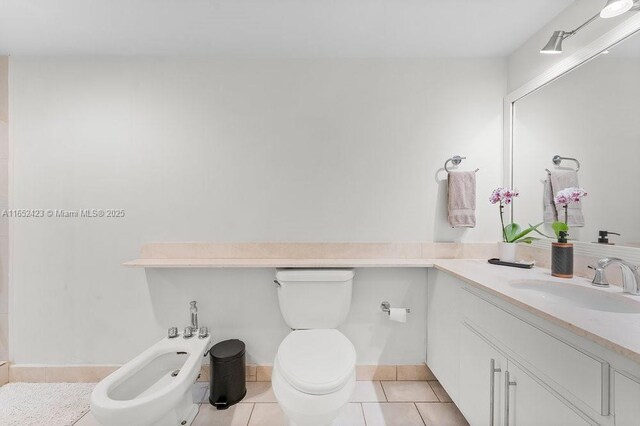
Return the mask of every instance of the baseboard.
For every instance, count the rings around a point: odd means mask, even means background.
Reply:
[[[0,364],[0,385],[2,385],[2,379],[6,376],[7,382],[53,383],[98,382],[120,367],[116,365],[74,365],[60,366],[52,365]],[[408,381],[429,380],[436,380],[434,375],[424,363],[416,365],[356,365],[356,378],[360,381],[389,381],[404,380]],[[246,382],[269,382],[271,379],[272,365],[263,365],[247,364],[246,369]],[[203,365],[198,381],[209,381],[210,375],[209,365]],[[1,371],[6,371],[5,376]]]
[[[9,381],[9,365],[7,361],[0,361],[0,386],[4,386],[3,385],[8,383]]]

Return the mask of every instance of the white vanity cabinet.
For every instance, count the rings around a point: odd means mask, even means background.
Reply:
[[[614,375],[615,409],[615,426],[636,426],[640,424],[640,383],[616,371]]]
[[[431,270],[429,274],[427,341],[427,363],[472,426],[570,426],[577,425],[640,426],[640,383],[637,364],[573,334],[493,295],[441,271]],[[622,368],[630,368],[631,374],[618,372]]]
[[[428,273],[427,310],[427,359],[429,367],[439,380],[454,401],[458,399],[459,379],[459,362],[460,330],[459,294],[462,288],[462,284],[459,280],[435,270],[431,269]]]
[[[460,329],[460,388],[458,405],[468,422],[472,425],[500,425],[503,405],[503,390],[504,374],[507,370],[507,359],[498,351],[484,340],[470,328],[465,326]]]
[[[575,409],[566,404],[546,388],[533,376],[527,373],[512,362],[509,361],[504,381],[505,403],[504,401],[505,413],[504,426],[540,426],[544,425],[551,426],[584,426],[592,424],[580,416]]]
[[[503,425],[534,426],[549,425],[576,426],[590,424],[513,362],[511,362],[472,328],[464,325],[460,335],[460,395],[458,406],[471,425],[487,425],[492,426]]]

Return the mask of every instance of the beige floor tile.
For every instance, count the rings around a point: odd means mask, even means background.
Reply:
[[[452,402],[451,398],[450,397],[446,391],[438,381],[429,381],[429,384],[438,398],[440,402]]]
[[[330,426],[365,426],[364,416],[361,404],[357,403],[350,403],[345,406],[338,417]]]
[[[358,381],[383,380],[396,380],[396,365],[360,365],[356,367],[356,376]]]
[[[247,426],[253,410],[254,404],[240,403],[225,410],[218,410],[213,406],[206,404],[201,405],[199,412],[192,425],[195,426]]]
[[[273,403],[277,402],[271,386],[271,382],[249,382],[246,384],[247,388],[247,394],[243,400],[243,402],[269,403]]]
[[[288,423],[284,414],[278,404],[272,403],[256,403],[254,407],[249,424],[249,426],[288,426]]]
[[[245,369],[246,373],[246,381],[249,382],[253,382],[257,381],[257,366],[252,364],[248,364]]]
[[[278,404],[268,403],[256,403],[254,407],[249,426],[287,426],[288,424],[286,417],[282,411]],[[355,403],[347,404],[338,417],[332,424],[332,426],[365,426],[365,422],[361,404]]]
[[[357,381],[354,392],[351,399],[351,402],[387,402],[386,398],[380,382],[378,381]]]
[[[79,419],[75,424],[74,422],[74,426],[101,426],[99,422],[95,419],[91,413],[92,412],[87,412],[84,416]]]
[[[272,371],[272,366],[264,365],[260,365],[256,367],[256,381],[264,382],[264,381],[268,382],[271,381]]]
[[[367,426],[425,426],[414,403],[363,403],[362,405]]]
[[[45,368],[37,366],[21,366],[9,365],[9,382],[14,382],[45,383]]]
[[[424,421],[427,426],[468,426],[468,423],[458,409],[453,403],[417,403],[416,405]]]
[[[198,377],[197,381],[202,382],[208,382],[210,378],[210,365],[202,365],[200,371],[199,377]]]
[[[415,380],[419,381],[432,380],[437,380],[429,368],[424,364],[418,365],[397,365],[397,380]]]
[[[386,397],[389,402],[439,402],[438,398],[432,389],[426,381],[383,381],[382,384]]]
[[[209,384],[205,382],[196,382],[192,387],[192,392],[194,403],[202,403],[208,401],[207,397],[208,399]]]
[[[45,379],[47,383],[95,383],[99,382],[119,368],[118,366],[47,366],[45,369]]]
[[[0,313],[0,361],[8,360],[8,339],[9,335],[8,324],[8,313]],[[0,285],[2,285],[1,281]]]

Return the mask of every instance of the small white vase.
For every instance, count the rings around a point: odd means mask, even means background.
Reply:
[[[500,261],[507,262],[516,262],[516,251],[517,245],[516,243],[498,242],[499,256]]]

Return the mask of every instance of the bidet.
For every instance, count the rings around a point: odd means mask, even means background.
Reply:
[[[91,399],[91,410],[95,418],[104,426],[134,425],[139,426],[175,426],[191,424],[197,413],[199,407],[193,402],[192,387],[200,373],[203,357],[210,345],[210,337],[203,339],[196,338],[180,339],[165,337],[103,380],[94,389]]]

